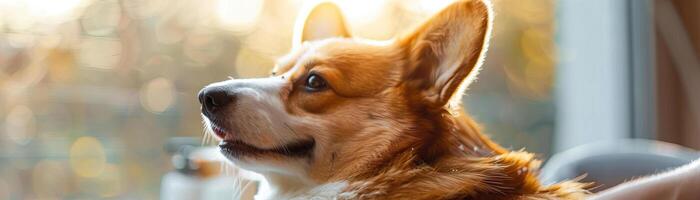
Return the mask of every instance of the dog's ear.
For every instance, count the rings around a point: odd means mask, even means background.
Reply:
[[[409,61],[405,79],[407,85],[413,89],[422,93],[418,97],[423,98],[433,106],[440,107],[450,104],[459,102],[466,87],[475,77],[485,56],[491,31],[492,12],[490,2],[483,0],[468,0],[453,3],[405,36],[401,37],[397,40],[399,46],[407,53]]]
[[[293,38],[293,45],[297,46],[306,41],[314,40],[337,37],[350,37],[350,33],[345,23],[345,20],[338,6],[331,2],[326,1],[302,10],[300,15],[297,19],[294,29]]]

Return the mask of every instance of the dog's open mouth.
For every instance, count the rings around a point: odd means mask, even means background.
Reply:
[[[276,155],[292,157],[302,157],[310,155],[315,145],[315,140],[311,139],[293,142],[273,148],[261,148],[244,142],[239,140],[226,140],[224,135],[230,134],[229,130],[223,128],[215,123],[211,123],[211,130],[222,140],[219,145],[221,153],[230,158],[239,158],[243,156],[253,156]]]
[[[242,156],[249,156],[272,155],[279,155],[291,157],[302,157],[310,155],[315,145],[315,141],[312,139],[310,140],[302,141],[290,143],[279,147],[268,149],[259,148],[245,143],[241,141],[223,141],[219,144],[220,150],[225,156],[234,158],[238,158]]]
[[[210,124],[212,130],[214,134],[220,138],[224,138],[226,134],[226,130],[225,130],[219,126],[213,123]]]

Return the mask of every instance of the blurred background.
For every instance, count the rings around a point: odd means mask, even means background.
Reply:
[[[293,24],[301,6],[314,1],[252,0],[0,0],[0,199],[159,199],[162,177],[175,168],[165,145],[172,137],[192,137],[205,146],[214,143],[205,142],[196,94],[204,85],[231,77],[245,78],[267,76],[275,59],[290,50]],[[599,140],[630,138],[656,139],[695,149],[700,148],[700,64],[698,60],[700,43],[700,1],[688,0],[494,0],[496,15],[492,44],[483,70],[478,81],[471,85],[464,102],[467,109],[494,140],[512,149],[524,148],[546,159],[557,152]],[[388,39],[425,19],[452,1],[446,0],[337,0],[355,36],[374,39]]]

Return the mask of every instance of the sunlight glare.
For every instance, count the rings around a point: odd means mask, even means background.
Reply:
[[[69,14],[76,7],[81,4],[82,0],[28,0],[26,2],[31,14],[35,16],[63,16]]]
[[[451,3],[455,1],[453,0],[415,0],[410,3],[405,4],[406,8],[408,8],[410,11],[419,13],[428,14],[436,13],[437,12],[444,8]]]
[[[217,14],[220,21],[225,27],[230,28],[236,30],[245,30],[249,29],[254,25],[258,18],[262,10],[264,4],[264,0],[218,0],[217,7]]]
[[[357,23],[361,25],[370,23],[375,20],[379,14],[386,6],[387,2],[384,0],[337,0],[336,3],[340,6],[344,16],[345,16],[350,23]]]
[[[101,142],[97,138],[89,136],[84,136],[79,138],[71,145],[69,154],[70,156],[70,163],[73,170],[75,174],[81,177],[95,177],[101,174],[105,166],[106,162],[106,156],[104,148]]]

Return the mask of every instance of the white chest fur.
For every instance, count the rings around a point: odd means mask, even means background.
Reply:
[[[347,196],[352,194],[341,194],[343,190],[347,184],[344,182],[335,182],[316,186],[295,188],[294,189],[284,188],[276,188],[275,186],[263,185],[268,183],[261,184],[261,187],[255,197],[256,200],[276,200],[280,199],[285,200],[324,200],[337,199],[341,195]]]

